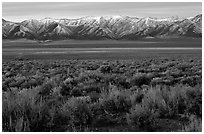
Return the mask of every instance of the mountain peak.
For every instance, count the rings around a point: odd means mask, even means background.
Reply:
[[[49,19],[49,20],[54,18],[48,17],[43,18],[45,19]]]
[[[59,20],[48,17],[45,18],[38,21],[40,21],[44,23],[49,22],[55,22],[53,21],[57,22],[59,21]]]
[[[178,37],[184,36],[193,37],[202,37],[202,13],[192,18],[182,19],[184,18],[172,17],[164,18],[146,17],[142,18],[132,17],[122,15],[102,16],[88,16],[76,19],[55,19],[48,17],[38,20],[34,19],[26,20],[20,23],[9,22],[4,19],[1,20],[4,24],[6,21],[6,25],[2,24],[3,33],[3,37],[8,39],[13,38],[24,38],[40,40],[70,39],[131,39],[135,39],[149,37],[163,37],[167,36]],[[9,30],[13,28],[15,30]]]
[[[7,22],[6,20],[2,18],[2,23]]]
[[[118,19],[126,17],[127,16],[117,15],[107,16],[109,15],[105,16],[101,16],[104,18],[109,19]]]

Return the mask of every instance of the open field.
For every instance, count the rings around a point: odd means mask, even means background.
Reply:
[[[95,131],[112,131],[116,132],[123,131],[127,132],[142,131],[160,131],[164,132],[171,131],[202,131],[202,56],[201,41],[196,40],[182,41],[176,44],[169,40],[169,42],[154,46],[155,43],[133,42],[126,46],[124,42],[119,45],[110,44],[111,48],[105,48],[108,42],[95,44],[99,47],[93,47],[95,42],[90,41],[77,43],[79,41],[67,41],[61,41],[61,47],[57,48],[56,42],[50,42],[46,44],[19,40],[15,42],[7,41],[3,42],[2,85],[2,130],[5,131]],[[176,45],[168,47],[167,43]],[[81,47],[87,43],[86,47]]]
[[[27,40],[19,40],[15,41],[9,40],[3,40],[3,51],[2,49],[3,56],[3,60],[10,59],[18,58],[39,59],[80,59],[132,59],[144,57],[156,57],[168,55],[174,56],[176,57],[180,55],[190,55],[188,56],[197,55],[201,55],[201,51],[202,43],[200,39],[185,39],[180,40],[176,39],[172,41],[169,39],[165,40],[151,39],[145,39],[147,40],[135,41],[78,41],[74,40],[68,41],[57,41],[51,42],[39,43],[35,41]]]
[[[200,38],[194,38],[196,39],[189,38],[179,39],[181,38],[176,38],[174,39],[142,39],[133,41],[125,40],[120,41],[114,40],[66,40],[54,41],[42,42],[40,43],[39,41],[22,39],[16,40],[3,40],[3,45],[2,43],[3,48],[119,48],[129,48],[154,47],[201,47],[202,45],[202,39]]]

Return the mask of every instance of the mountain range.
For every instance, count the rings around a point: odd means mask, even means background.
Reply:
[[[2,19],[2,39],[18,39],[23,38],[35,40],[51,40],[74,39],[110,39],[121,40],[123,39],[134,40],[142,38],[167,38],[192,37],[197,38],[202,37],[202,13],[194,17],[184,18],[173,17],[167,18],[161,18],[163,19],[157,18],[147,17],[141,18],[125,16],[102,16],[98,17],[92,16],[84,17],[76,19],[59,19],[45,18],[40,20],[32,19],[16,23]]]

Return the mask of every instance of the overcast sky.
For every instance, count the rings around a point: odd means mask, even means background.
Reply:
[[[92,2],[88,2],[84,3],[80,2],[73,3],[69,2],[65,3],[52,3],[54,2],[46,3],[37,2],[39,3],[33,3],[29,2],[29,3],[22,2],[16,3],[12,2],[3,2],[2,11],[2,15],[4,19],[17,22],[22,21],[26,19],[41,19],[46,17],[57,18],[77,18],[87,16],[96,16],[119,15],[123,15],[139,17],[148,17],[148,16],[161,18],[166,17],[176,16],[183,17],[188,17],[197,15],[202,13],[202,2],[188,2],[184,3],[172,2],[173,3],[165,2],[161,3],[157,2],[152,3],[148,2],[138,2],[128,3],[120,2],[122,3],[97,2],[96,3]]]

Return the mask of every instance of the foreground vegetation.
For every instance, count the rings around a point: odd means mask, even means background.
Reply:
[[[202,63],[200,58],[188,58],[182,57],[179,59],[163,57],[158,59],[149,58],[137,60],[75,60],[45,61],[25,60],[21,59],[9,61],[4,61],[2,65],[2,98],[2,123],[3,131],[202,131],[202,91],[201,87],[202,75]]]

